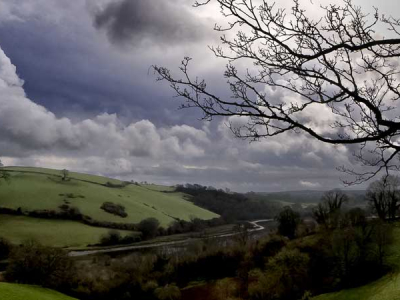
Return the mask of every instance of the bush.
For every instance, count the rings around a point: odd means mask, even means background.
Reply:
[[[149,218],[142,220],[138,225],[138,229],[142,234],[142,238],[144,239],[148,239],[153,238],[157,235],[158,229],[160,224],[158,220],[154,218]]]
[[[280,212],[276,218],[279,223],[278,228],[279,233],[284,236],[289,237],[287,238],[292,239],[295,237],[296,231],[297,228],[300,223],[301,219],[299,214],[297,212],[293,211],[291,207],[287,206]]]
[[[155,289],[154,293],[158,300],[176,300],[181,299],[181,293],[179,288],[174,284],[167,284],[166,286]]]
[[[70,283],[73,275],[73,265],[72,261],[68,256],[66,252],[59,248],[47,247],[41,245],[35,242],[32,241],[12,249],[9,259],[9,263],[5,275],[7,280],[25,284],[35,284],[55,288],[61,288]]]
[[[308,255],[303,253],[296,249],[284,249],[268,261],[266,268],[266,272],[257,272],[252,275],[256,278],[250,285],[249,292],[252,299],[298,299],[302,297],[309,284],[308,272],[310,259]]]
[[[119,204],[115,204],[111,202],[104,202],[100,208],[107,212],[121,217],[124,218],[125,218],[129,215],[125,212],[125,207]]]
[[[46,209],[42,210],[35,210],[28,212],[28,216],[39,218],[51,219],[72,220],[82,220],[84,217],[80,211],[77,207],[70,207],[69,205],[65,204],[60,206],[59,207],[61,211],[49,210]]]
[[[284,237],[277,235],[270,235],[267,240],[262,240],[256,244],[253,250],[253,262],[256,267],[263,268],[265,264],[267,258],[275,256],[287,243],[288,239]]]
[[[10,208],[4,207],[0,207],[0,214],[13,215],[22,215],[23,213],[22,208],[20,207],[17,209]]]
[[[121,236],[119,232],[115,230],[110,230],[107,234],[102,236],[100,241],[100,245],[107,246],[125,244],[129,244],[137,242],[138,242],[142,239],[140,237],[134,234],[129,235],[122,237]]]
[[[0,260],[7,258],[11,250],[11,243],[5,239],[0,237]]]

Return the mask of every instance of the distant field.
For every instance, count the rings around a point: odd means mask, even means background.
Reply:
[[[148,185],[141,185],[144,187],[148,189],[153,191],[166,192],[172,192],[176,189],[173,187],[167,186],[163,186],[151,184],[146,184]]]
[[[132,184],[122,188],[113,188],[100,185],[112,180],[107,178],[70,172],[70,181],[63,181],[56,175],[60,175],[60,171],[36,168],[20,168],[15,167],[6,169],[12,170],[10,184],[3,183],[0,189],[0,206],[15,209],[19,207],[27,210],[44,209],[57,209],[66,200],[70,202],[70,206],[77,206],[82,213],[91,217],[96,220],[126,223],[139,223],[143,218],[153,217],[158,219],[163,226],[167,226],[176,218],[188,220],[193,216],[203,219],[211,219],[219,216],[211,212],[196,206],[190,202],[183,199],[183,193],[164,193],[159,190],[171,190],[171,188],[152,185],[140,186]],[[101,205],[107,201],[123,205],[129,217],[123,218],[110,214],[100,209]],[[73,198],[68,198],[67,194],[81,197]],[[82,180],[100,183],[94,184]],[[112,183],[122,183],[116,180]]]
[[[0,236],[5,238],[12,242],[12,243],[19,244],[28,240],[32,239],[37,241],[44,245],[63,247],[84,247],[90,244],[95,244],[99,242],[102,235],[106,234],[110,229],[89,226],[81,223],[72,221],[39,219],[22,216],[16,216],[0,215]],[[133,233],[132,232],[119,230],[122,237]]]
[[[391,274],[387,275],[382,278],[367,285],[356,288],[344,290],[334,293],[325,294],[312,298],[314,300],[400,300],[400,228],[396,227],[394,234],[395,238],[396,238],[392,248],[392,255],[390,259],[391,263],[395,266],[395,272]]]
[[[78,300],[70,297],[55,291],[35,286],[15,284],[4,283],[0,283],[0,299],[3,300]]]

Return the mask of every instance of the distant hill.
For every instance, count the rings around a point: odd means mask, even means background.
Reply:
[[[80,213],[97,221],[119,223],[138,223],[142,220],[150,217],[158,219],[162,226],[166,227],[172,222],[178,219],[189,220],[194,217],[201,219],[211,219],[219,216],[186,200],[189,196],[178,192],[174,192],[174,188],[152,185],[139,185],[99,176],[70,172],[66,180],[62,180],[62,174],[60,170],[22,167],[6,167],[1,169],[8,171],[11,175],[9,183],[3,182],[0,186],[0,208],[28,211],[38,211],[49,210],[58,212],[65,208],[77,208]],[[0,215],[0,236],[6,236],[17,242],[36,236],[41,241],[53,240],[52,244],[59,245],[78,246],[93,242],[98,242],[100,236],[109,230],[90,226],[69,220],[53,220],[30,218],[23,216]],[[113,214],[101,208],[106,201],[123,207],[127,217],[122,217],[117,214]]]
[[[264,200],[284,202],[292,203],[307,204],[318,203],[323,195],[327,191],[305,190],[300,191],[293,191],[277,192],[267,193],[269,192],[254,193],[258,195],[263,196]],[[364,190],[348,190],[343,192],[348,195],[351,204],[366,204],[364,199],[366,191]]]

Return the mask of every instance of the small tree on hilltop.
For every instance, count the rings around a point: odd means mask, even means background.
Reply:
[[[64,181],[68,180],[69,175],[69,171],[67,169],[63,169],[61,172],[62,176],[62,180]]]

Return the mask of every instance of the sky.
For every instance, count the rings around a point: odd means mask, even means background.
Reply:
[[[214,24],[224,22],[216,5],[193,9],[193,0],[34,0],[0,0],[0,157],[5,165],[16,165],[46,167],[91,173],[129,180],[150,182],[169,185],[180,183],[196,183],[239,191],[271,191],[342,188],[341,179],[346,177],[335,168],[343,165],[351,167],[354,163],[349,148],[324,144],[304,135],[291,133],[256,142],[236,139],[227,126],[228,121],[240,122],[240,120],[215,119],[211,122],[201,121],[201,114],[195,110],[178,110],[180,102],[166,83],[157,82],[151,65],[163,65],[175,72],[185,55],[193,58],[192,73],[207,79],[213,90],[223,96],[228,96],[223,76],[225,62],[215,58],[207,46],[219,44],[219,34],[213,31]],[[367,10],[376,5],[386,14],[398,10],[400,5],[394,1],[358,0]],[[323,128],[328,114],[320,111],[314,113],[316,126]],[[328,4],[333,1],[304,1],[303,6],[311,11],[316,3]],[[285,98],[291,95],[271,90],[271,96]],[[290,1],[284,0],[280,4],[289,5]]]

